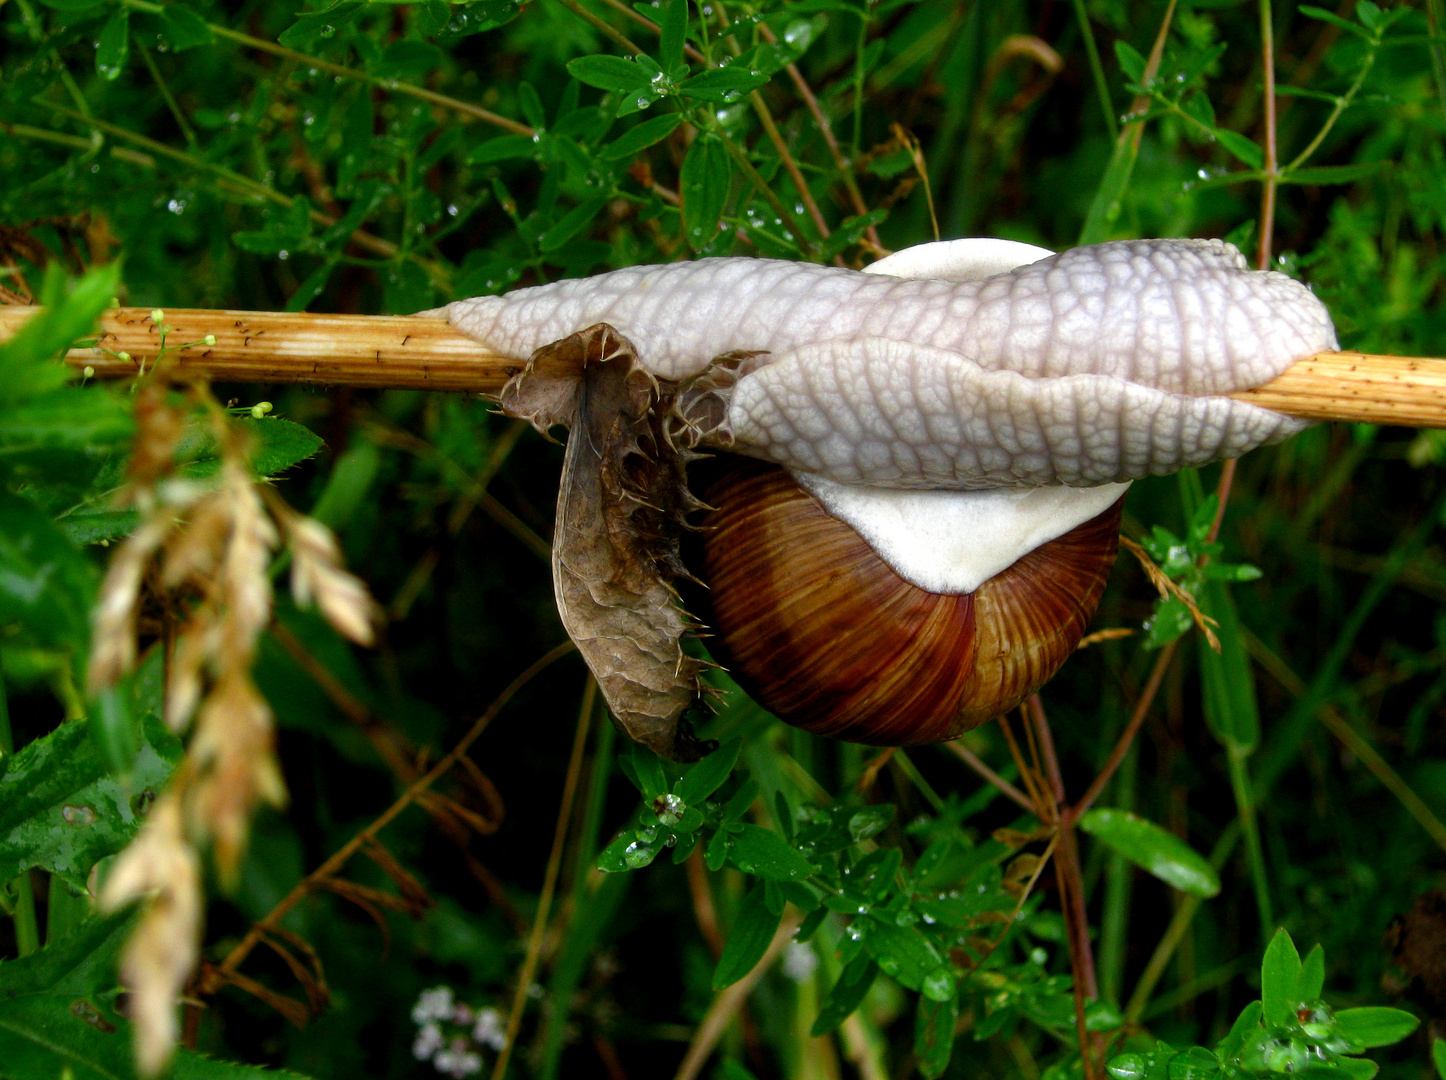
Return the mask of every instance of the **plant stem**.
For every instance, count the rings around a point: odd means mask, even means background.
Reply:
[[[1110,140],[1114,141],[1118,136],[1118,123],[1114,114],[1109,87],[1098,50],[1096,40],[1083,0],[1072,0],[1077,21],[1083,38],[1103,117]]]
[[[1273,29],[1273,16],[1271,0],[1258,0],[1260,24],[1263,76],[1264,120],[1264,178],[1261,201],[1257,268],[1263,270],[1269,267],[1272,254],[1274,224],[1279,175]]]

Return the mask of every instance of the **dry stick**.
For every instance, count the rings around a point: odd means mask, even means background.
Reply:
[[[559,872],[575,794],[580,774],[591,717],[596,705],[597,682],[590,674],[587,679],[579,714],[572,751],[564,783],[552,848],[546,868],[545,875],[526,955],[519,975],[507,1024],[505,1040],[492,1073],[492,1080],[501,1080],[505,1075],[527,1000],[533,977],[539,963],[551,905]]]
[[[523,366],[520,360],[493,353],[437,317],[337,315],[167,308],[168,350],[178,373],[204,376],[220,381],[421,389],[495,393]],[[1305,419],[1352,421],[1420,427],[1446,427],[1446,360],[1326,351],[1301,360],[1268,384],[1229,395],[1236,399]],[[98,378],[130,377],[152,366],[160,343],[148,309],[116,308],[102,316],[97,348],[74,348],[65,358],[76,368],[91,367]],[[0,342],[12,337],[38,309],[30,306],[0,306]],[[217,337],[214,347],[199,343],[210,333]]]
[[[431,769],[408,788],[388,809],[293,888],[267,915],[252,926],[245,936],[228,954],[217,968],[227,975],[233,973],[265,935],[293,908],[322,882],[341,868],[357,850],[369,842],[404,809],[456,764],[499,712],[527,683],[557,659],[574,650],[575,646],[569,641],[555,647],[517,676],[493,701],[456,746]]]

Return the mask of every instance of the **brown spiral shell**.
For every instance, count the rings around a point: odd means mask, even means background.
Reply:
[[[819,734],[879,746],[903,746],[948,740],[1013,708],[1053,675],[1077,645],[1099,601],[1115,557],[1123,498],[1094,518],[1028,554],[969,594],[931,594],[900,578],[850,527],[830,515],[779,466],[731,458],[697,486],[709,508],[703,516],[699,575],[708,588],[702,614],[712,632],[709,648],[754,698],[785,721]]]

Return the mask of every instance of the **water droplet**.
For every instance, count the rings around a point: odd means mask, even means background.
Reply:
[[[290,252],[286,250],[281,250],[277,252],[277,259],[284,261],[290,258]]]
[[[330,38],[334,36],[336,31],[333,25],[328,24],[322,26],[319,31],[319,36],[323,38]]]
[[[84,826],[92,824],[97,820],[96,812],[88,806],[76,806],[67,804],[62,809],[62,818],[68,823],[73,825]]]

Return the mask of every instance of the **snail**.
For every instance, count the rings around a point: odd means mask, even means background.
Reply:
[[[706,582],[710,647],[757,700],[781,717],[817,733],[886,746],[946,740],[1011,708],[1049,678],[1082,637],[1113,563],[1123,496],[1131,480],[1233,456],[1300,431],[1303,422],[1225,396],[1269,381],[1298,359],[1336,347],[1328,312],[1306,287],[1279,273],[1249,271],[1238,250],[1220,241],[1125,241],[1055,253],[1010,241],[975,239],[906,248],[861,272],[773,260],[728,258],[634,268],[454,303],[440,310],[456,328],[520,363],[501,404],[543,429],[562,422],[572,429],[554,548],[554,574],[562,617],[626,731],[665,755],[686,758],[700,751],[678,719],[698,698],[698,665],[679,644],[694,627],[675,601],[671,580],[690,571]],[[686,515],[702,511],[699,563],[689,571],[678,555]],[[691,492],[683,472],[702,453],[711,459]]]

